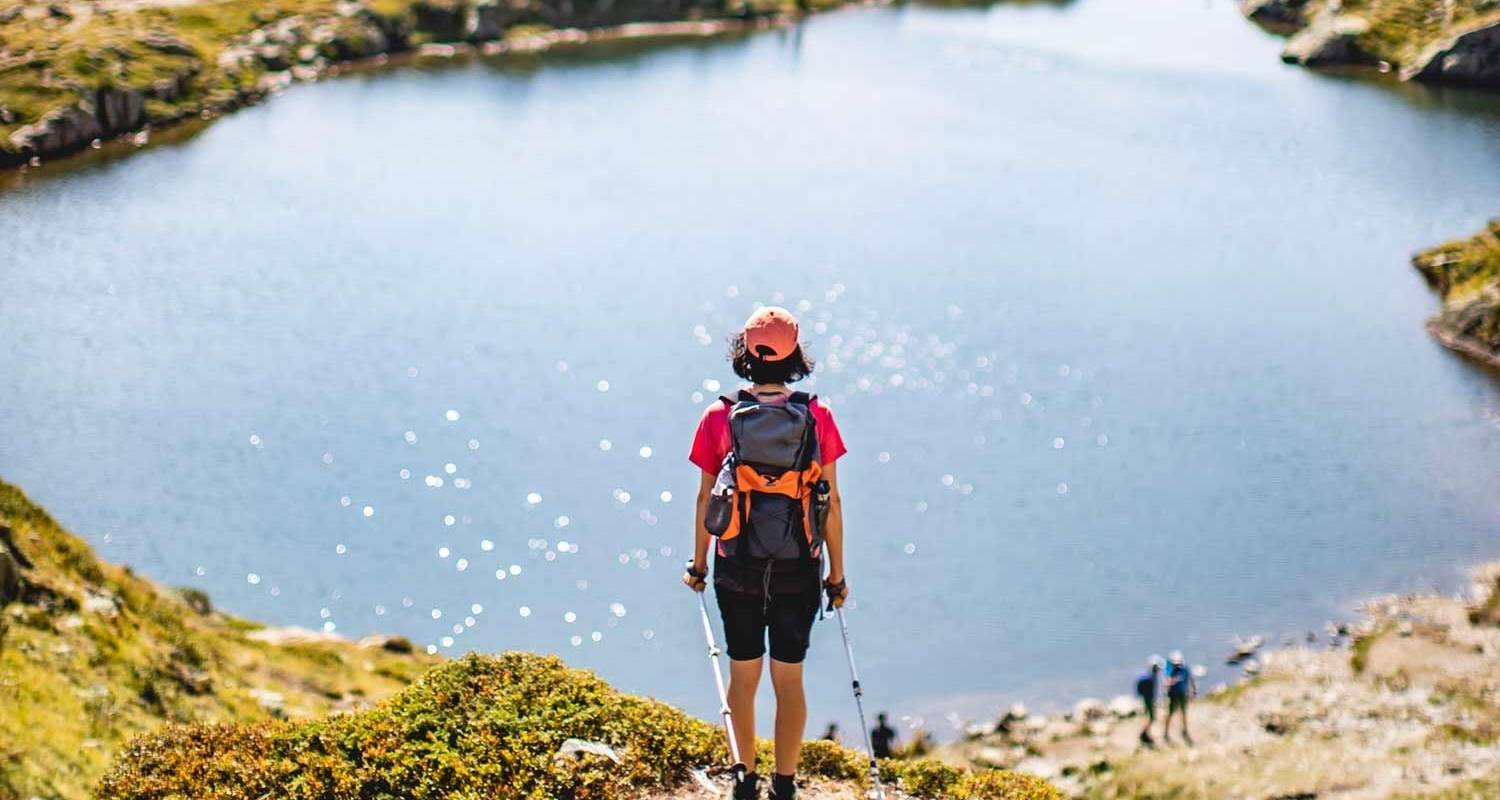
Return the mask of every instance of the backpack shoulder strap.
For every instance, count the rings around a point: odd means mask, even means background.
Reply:
[[[788,395],[786,402],[799,405],[810,406],[816,399],[816,395],[811,395],[802,391],[797,391]]]

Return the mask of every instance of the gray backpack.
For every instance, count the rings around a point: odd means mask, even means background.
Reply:
[[[741,391],[736,399],[720,398],[728,406],[732,447],[722,465],[710,498],[706,522],[709,532],[719,538],[722,551],[728,556],[763,561],[819,558],[823,524],[827,511],[828,483],[822,480],[816,426],[811,406],[815,398],[803,392],[792,393],[785,401],[764,401],[747,391]]]

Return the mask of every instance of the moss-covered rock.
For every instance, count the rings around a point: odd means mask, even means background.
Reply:
[[[1291,36],[1282,55],[1285,61],[1312,66],[1339,65],[1368,65],[1395,72],[1404,80],[1462,83],[1500,89],[1500,5],[1493,0],[1241,0],[1242,13],[1269,30]]]
[[[1429,322],[1429,329],[1443,344],[1484,362],[1500,366],[1500,218],[1490,222],[1485,230],[1468,239],[1454,240],[1420,252],[1413,257],[1413,264],[1444,299],[1442,309]]]

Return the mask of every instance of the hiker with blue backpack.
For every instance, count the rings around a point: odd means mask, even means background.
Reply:
[[[695,592],[704,592],[709,579],[709,550],[713,550],[713,584],[730,662],[730,677],[724,714],[731,753],[736,760],[734,800],[755,800],[760,794],[754,747],[754,703],[769,639],[770,674],[776,698],[773,772],[770,784],[770,800],[791,800],[796,794],[795,778],[807,715],[802,672],[813,623],[825,596],[830,609],[841,608],[850,596],[843,570],[843,526],[835,463],[847,451],[829,407],[815,397],[787,387],[812,373],[813,365],[801,346],[797,321],[787,309],[766,306],[755,311],[731,341],[728,355],[735,373],[750,385],[709,405],[700,419],[689,458],[701,471],[695,518],[694,554],[682,581]],[[711,631],[707,630],[711,657],[717,654]]]
[[[1197,696],[1196,681],[1191,669],[1185,662],[1181,651],[1173,651],[1169,657],[1165,673],[1166,677],[1166,690],[1168,701],[1168,711],[1163,727],[1163,741],[1171,742],[1170,726],[1173,716],[1180,712],[1181,716],[1181,728],[1183,740],[1191,746],[1193,741],[1188,731],[1188,702]]]

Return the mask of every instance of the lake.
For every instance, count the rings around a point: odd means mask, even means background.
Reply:
[[[1414,249],[1475,230],[1500,210],[1500,97],[1319,74],[1278,63],[1279,44],[1221,0],[1080,0],[1074,3],[845,9],[781,31],[709,42],[408,66],[299,87],[176,141],[0,193],[0,470],[111,558],[168,584],[202,587],[233,614],[350,635],[395,631],[446,654],[514,647],[548,652],[708,717],[716,710],[693,599],[677,582],[689,547],[695,474],[685,456],[701,406],[733,388],[723,342],[758,301],[797,309],[819,371],[809,387],[832,402],[851,450],[839,471],[846,499],[853,634],[871,707],[925,720],[937,732],[1020,699],[1039,706],[1128,692],[1147,655],[1181,647],[1218,682],[1232,633],[1303,634],[1376,592],[1465,587],[1468,566],[1500,555],[1500,380],[1435,345],[1421,328],[1438,303],[1406,261]],[[811,730],[834,718],[855,727],[836,624],[814,630]]]

